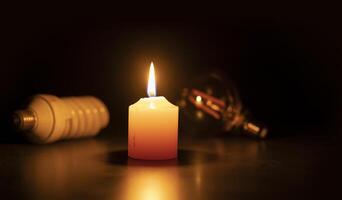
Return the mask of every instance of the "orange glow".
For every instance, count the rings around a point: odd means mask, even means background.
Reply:
[[[124,180],[124,184],[123,189],[119,195],[122,199],[127,200],[173,200],[179,198],[179,177],[178,172],[176,168],[171,168],[159,169],[140,167],[129,167],[128,170],[126,179]]]
[[[152,160],[162,160],[173,159],[177,157],[178,135],[178,107],[172,104],[163,96],[156,96],[155,76],[153,63],[151,63],[150,68],[147,91],[149,98],[142,98],[137,102],[129,106],[128,133],[128,156],[135,159]]]
[[[178,134],[178,107],[167,101],[165,97],[160,96],[156,97],[143,98],[129,107],[128,142],[129,146],[128,151],[128,155],[133,158],[151,160],[162,160],[176,158],[177,156]]]
[[[202,97],[200,96],[196,96],[196,100],[195,98],[196,102],[196,103],[201,104],[202,102]]]
[[[154,66],[153,62],[151,62],[149,72],[148,85],[147,89],[147,93],[149,97],[153,97],[156,96],[156,88],[155,73]]]

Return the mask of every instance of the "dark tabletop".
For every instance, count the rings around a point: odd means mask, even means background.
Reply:
[[[48,145],[14,144],[0,144],[1,160],[0,164],[1,190],[2,199],[105,199],[140,199],[144,200],[175,199],[292,199],[336,196],[340,187],[339,164],[340,156],[336,139],[332,137],[303,136],[271,139],[264,141],[256,140],[243,137],[220,137],[201,139],[181,139],[180,144],[178,159],[165,161],[140,161],[127,158],[127,138],[118,137],[118,133],[106,133],[95,138],[60,142]]]

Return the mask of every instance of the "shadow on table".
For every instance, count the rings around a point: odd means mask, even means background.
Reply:
[[[182,149],[178,151],[178,158],[175,159],[155,161],[143,160],[133,159],[128,157],[128,153],[127,150],[123,150],[115,151],[108,153],[106,157],[106,162],[113,165],[118,165],[141,166],[149,166],[153,167],[153,166],[157,167],[166,166],[182,166],[207,163],[218,161],[219,157],[217,154],[200,151]]]

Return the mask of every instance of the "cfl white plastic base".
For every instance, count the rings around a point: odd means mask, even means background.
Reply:
[[[74,138],[89,137],[97,135],[101,129],[105,128],[109,122],[109,113],[107,108],[102,101],[92,96],[70,97],[59,98],[55,96],[51,95],[40,94],[33,97],[33,98],[26,111],[17,111],[18,120],[21,125],[22,130],[26,129],[25,133],[29,140],[35,143],[49,143],[64,139]]]

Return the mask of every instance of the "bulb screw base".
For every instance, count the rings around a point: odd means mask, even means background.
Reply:
[[[34,113],[30,110],[19,110],[15,112],[14,113],[12,117],[13,119],[13,125],[16,130],[25,131],[30,130],[35,127],[36,121],[36,117]]]
[[[243,130],[248,133],[253,135],[257,135],[256,136],[262,139],[266,138],[266,137],[268,133],[268,129],[264,127],[261,127],[253,123],[249,122],[244,122],[243,125]]]

